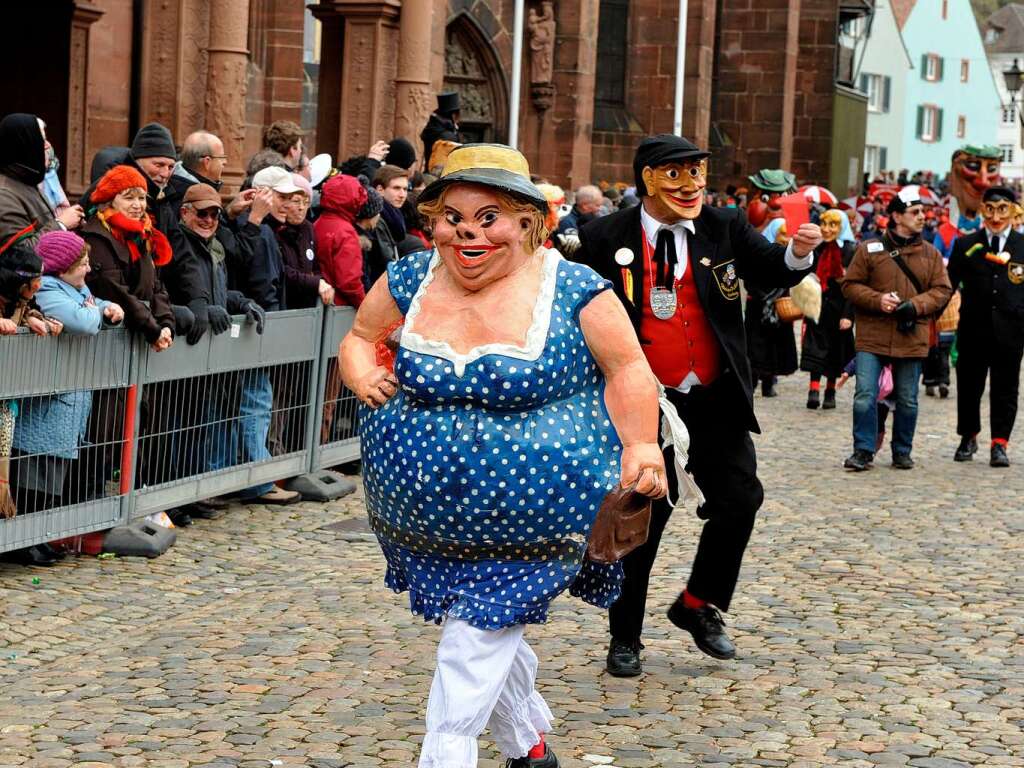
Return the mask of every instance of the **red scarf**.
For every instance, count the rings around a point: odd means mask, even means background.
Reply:
[[[842,261],[842,250],[836,241],[826,242],[819,258],[816,273],[819,279],[822,290],[827,290],[831,279],[842,279],[844,272]]]
[[[109,209],[99,214],[101,220],[116,240],[127,247],[133,263],[138,261],[144,251],[152,257],[155,266],[162,267],[169,263],[172,257],[172,249],[165,235],[154,227],[151,217],[148,213],[143,220],[131,219],[121,213]]]

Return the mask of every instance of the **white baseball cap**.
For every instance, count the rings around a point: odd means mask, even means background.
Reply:
[[[252,180],[252,186],[255,188],[268,187],[274,191],[283,194],[290,194],[301,191],[301,188],[295,184],[292,178],[292,174],[288,170],[278,167],[268,167],[261,170],[255,174]]]
[[[316,187],[324,181],[330,172],[332,165],[332,159],[330,154],[323,153],[315,156],[309,161],[310,171],[310,182],[313,187]]]

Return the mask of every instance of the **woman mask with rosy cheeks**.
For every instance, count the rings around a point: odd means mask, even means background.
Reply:
[[[477,291],[521,268],[536,255],[536,245],[531,249],[526,241],[534,216],[527,212],[516,212],[509,209],[509,202],[493,191],[481,186],[465,184],[452,186],[442,197],[444,214],[432,220],[435,241],[447,272],[454,281],[467,291]]]

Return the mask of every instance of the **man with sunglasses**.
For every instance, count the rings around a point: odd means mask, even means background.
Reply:
[[[691,634],[699,650],[718,659],[732,659],[736,653],[719,612],[729,609],[743,557],[763,495],[750,431],[760,431],[753,410],[751,378],[740,297],[740,279],[755,279],[763,286],[793,286],[813,268],[813,249],[823,240],[816,224],[801,225],[788,247],[769,242],[750,225],[740,210],[704,206],[708,153],[681,137],[663,134],[641,140],[633,162],[640,205],[594,220],[580,229],[580,248],[573,256],[610,280],[633,323],[651,368],[667,392],[662,404],[663,435],[670,431],[679,450],[664,444],[672,498],[677,494],[686,443],[690,446],[687,469],[704,497],[696,512],[704,522],[687,585],[667,613],[670,622]],[[654,502],[648,541],[623,559],[625,578],[620,596],[610,609],[611,641],[607,658],[607,672],[618,677],[637,676],[642,670],[639,652],[650,574],[662,534],[674,507],[667,499]]]
[[[971,461],[978,449],[977,436],[981,428],[980,405],[987,375],[990,379],[990,466],[1009,467],[1007,447],[1016,416],[1021,362],[1024,351],[1024,237],[1011,227],[1017,208],[1016,194],[1009,188],[994,185],[983,192],[981,208],[983,223],[980,230],[955,240],[947,269],[951,283],[962,291],[957,341],[958,357],[956,366],[958,419],[957,432],[962,439],[953,459],[959,462]]]

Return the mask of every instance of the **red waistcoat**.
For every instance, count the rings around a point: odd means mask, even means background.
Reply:
[[[642,297],[643,311],[639,335],[646,342],[642,348],[657,379],[667,387],[678,387],[692,370],[703,385],[708,385],[718,377],[721,367],[721,348],[714,331],[704,312],[693,276],[694,269],[692,263],[688,264],[683,277],[675,282],[678,309],[670,320],[660,320],[654,316],[649,299],[651,287],[650,260],[645,260]]]

